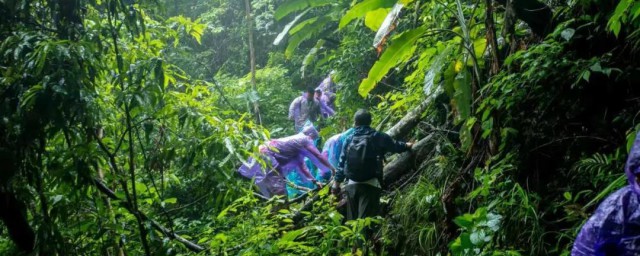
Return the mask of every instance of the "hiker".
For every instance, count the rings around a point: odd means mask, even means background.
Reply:
[[[330,108],[335,109],[334,101],[335,101],[336,96],[335,92],[336,88],[335,84],[333,81],[332,77],[335,73],[335,71],[331,71],[329,75],[316,87],[316,90],[320,90],[324,99],[326,103]]]
[[[345,140],[353,134],[354,128],[351,128],[346,131],[342,133],[337,134],[329,138],[325,143],[323,147],[322,153],[329,161],[333,166],[338,166],[340,157],[343,147]]]
[[[371,114],[363,109],[359,109],[354,116],[354,127],[353,134],[345,139],[337,170],[335,181],[332,190],[333,195],[340,193],[340,183],[348,179],[345,189],[348,203],[347,210],[347,220],[351,220],[368,217],[373,217],[379,215],[380,201],[380,197],[383,185],[383,162],[384,154],[388,152],[398,153],[410,150],[413,144],[394,140],[388,135],[377,131],[370,127],[372,119]]]
[[[304,182],[312,182],[315,186],[322,187],[322,183],[316,180],[309,171],[304,162],[305,157],[321,170],[335,172],[328,160],[317,150],[312,141],[319,136],[317,131],[311,124],[303,128],[301,132],[295,135],[283,138],[270,140],[266,145],[259,146],[261,154],[266,163],[272,165],[267,170],[263,170],[259,163],[254,159],[249,159],[249,164],[241,166],[237,171],[243,176],[250,179],[254,179],[264,197],[271,197],[275,195],[286,195],[286,178],[290,173],[295,171],[299,173]]]
[[[304,125],[306,121],[316,122],[321,115],[320,103],[316,100],[314,98],[315,91],[313,87],[308,87],[303,95],[298,97],[292,101],[291,106],[290,104],[288,119],[294,121],[294,128],[296,132],[300,131]]]
[[[640,255],[640,150],[640,133],[638,133],[628,157],[625,167],[625,171],[629,184],[610,195],[600,204],[596,211],[587,221],[583,226],[574,243],[572,250],[571,255],[575,256],[598,255]]]
[[[329,98],[324,94],[323,93],[321,89],[317,88],[315,90],[315,98],[318,103],[319,101],[321,114],[323,118],[327,118],[335,114],[335,112],[332,107],[329,106]]]

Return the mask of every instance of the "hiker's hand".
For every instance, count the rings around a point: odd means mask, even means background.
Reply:
[[[414,142],[407,142],[406,144],[407,148],[412,149],[412,148],[414,144]]]
[[[340,192],[340,188],[338,184],[336,183],[335,182],[333,187],[332,185],[331,192],[334,195],[338,195]]]
[[[324,185],[320,182],[316,180],[313,180],[313,183],[319,188],[317,189],[322,189]]]

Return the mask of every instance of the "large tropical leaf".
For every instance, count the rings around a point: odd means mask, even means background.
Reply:
[[[317,21],[320,17],[315,17],[311,18],[301,22],[290,30],[289,33],[290,34],[292,35],[303,29],[306,26],[312,24]]]
[[[308,39],[314,35],[319,33],[320,31],[324,30],[326,24],[331,20],[329,17],[323,16],[306,25],[304,29],[299,31],[293,35],[290,39],[287,47],[285,51],[285,57],[290,58],[295,50],[303,41]]]
[[[339,25],[339,30],[345,26],[355,19],[365,17],[368,12],[376,10],[382,8],[389,8],[393,6],[397,1],[393,0],[366,0],[362,2],[355,5],[350,9],[347,12],[341,19]]]
[[[374,11],[368,12],[365,17],[365,26],[366,26],[373,31],[378,31],[390,10],[389,8],[381,8]]]
[[[276,38],[273,43],[275,45],[279,45],[280,43],[289,32],[293,25],[294,25],[311,9],[308,9],[306,10],[295,17],[292,21],[287,24],[281,32],[280,32]]]
[[[276,20],[280,20],[291,13],[302,10],[309,7],[318,7],[327,5],[331,4],[335,2],[334,0],[293,0],[291,1],[287,1],[278,7],[275,12],[274,17]]]
[[[404,61],[414,53],[416,47],[415,44],[418,39],[425,33],[426,29],[424,26],[405,32],[395,39],[386,51],[385,50],[379,60],[375,63],[368,73],[368,77],[361,82],[358,92],[362,97],[366,97],[370,91],[374,89],[376,85],[388,72],[388,71],[399,63]]]
[[[318,52],[323,46],[326,40],[320,39],[316,44],[307,54],[304,58],[302,64],[300,71],[302,77],[305,77],[306,71],[309,66],[313,63],[316,58]]]

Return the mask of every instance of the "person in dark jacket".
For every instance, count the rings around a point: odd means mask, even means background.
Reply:
[[[344,143],[336,173],[335,181],[331,192],[337,195],[340,191],[340,184],[347,179],[345,189],[347,196],[347,220],[378,216],[380,213],[380,196],[382,191],[383,175],[383,162],[384,154],[390,152],[395,153],[399,153],[410,150],[414,143],[397,141],[386,134],[378,131],[370,127],[372,119],[371,114],[363,109],[359,109],[354,116],[354,132]],[[356,136],[361,136],[369,134],[371,142],[369,146],[374,150],[377,158],[371,169],[366,171],[375,173],[371,179],[362,181],[355,181],[350,179],[344,174],[349,172],[345,169],[348,164],[348,159],[347,155],[352,139]]]

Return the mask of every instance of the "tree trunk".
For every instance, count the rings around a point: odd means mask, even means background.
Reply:
[[[486,11],[485,26],[487,31],[486,36],[487,42],[489,46],[491,60],[490,61],[489,75],[492,76],[498,73],[500,68],[500,61],[498,55],[498,49],[495,28],[493,13],[493,0],[485,0],[486,6]]]
[[[119,243],[120,239],[118,234],[112,230],[106,232],[112,237],[110,238],[113,242],[113,246],[116,252],[116,255],[121,256],[125,255],[123,250]],[[115,225],[117,224],[113,210],[111,200],[108,196],[105,195],[101,197],[106,206],[108,213],[110,222]],[[104,131],[101,127],[96,130],[96,136],[99,140],[103,138]],[[100,166],[96,166],[97,170],[100,180],[104,180],[104,172]]]
[[[250,55],[251,76],[251,80],[252,90],[257,94],[256,81],[256,71],[255,54],[255,50],[253,42],[253,21],[251,11],[251,5],[250,0],[245,0],[246,17],[248,24],[248,31]],[[253,110],[256,121],[260,124],[262,124],[258,101],[257,100],[253,102]]]
[[[405,137],[412,130],[418,125],[422,117],[423,113],[427,108],[432,99],[426,99],[408,113],[395,125],[386,132],[390,136],[395,139],[399,139]]]
[[[404,175],[409,173],[417,167],[420,166],[419,165],[430,152],[427,147],[433,136],[433,133],[417,142],[413,147],[411,151],[402,154],[398,157],[384,166],[384,184],[392,184],[397,181]]]

